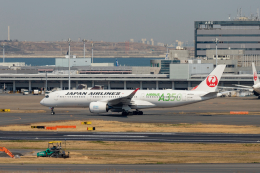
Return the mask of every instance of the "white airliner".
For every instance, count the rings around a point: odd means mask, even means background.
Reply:
[[[259,77],[258,79],[256,68],[254,62],[252,62],[252,66],[253,74],[254,85],[253,86],[237,85],[236,86],[240,87],[244,87],[251,91],[253,88],[253,91],[254,95],[258,96],[258,99],[260,99],[260,86]]]
[[[219,87],[222,88],[234,89],[241,90],[246,90],[254,93],[254,95],[258,96],[258,99],[260,99],[260,86],[259,77],[258,79],[256,68],[254,62],[252,62],[252,66],[253,76],[254,84],[253,86],[239,85],[236,84],[234,85],[238,87]]]
[[[133,108],[135,111],[131,112],[135,115],[141,115],[144,113],[139,110],[158,107],[162,108],[165,107],[172,107],[184,105],[202,101],[214,98],[216,98],[218,93],[216,90],[226,65],[218,65],[210,74],[205,80],[200,83],[197,87],[190,91],[178,90],[139,90],[139,88],[133,91],[129,90],[68,90],[56,91],[51,93],[41,100],[40,104],[51,108],[51,113],[55,115],[54,107],[89,107],[90,113],[105,113],[109,111],[114,112],[122,112],[122,115],[127,116]]]

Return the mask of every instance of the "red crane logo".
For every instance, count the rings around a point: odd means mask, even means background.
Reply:
[[[218,80],[216,76],[214,75],[209,75],[206,80],[206,84],[210,87],[216,87],[218,84]]]
[[[257,72],[254,72],[254,81],[258,80],[257,79]]]

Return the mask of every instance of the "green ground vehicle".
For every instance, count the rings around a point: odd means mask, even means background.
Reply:
[[[37,153],[37,157],[47,157],[62,158],[69,158],[69,151],[67,155],[66,155],[64,150],[62,149],[61,144],[63,142],[59,141],[52,141],[48,143],[48,148],[44,151],[42,151]]]

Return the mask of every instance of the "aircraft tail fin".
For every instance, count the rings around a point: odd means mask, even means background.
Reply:
[[[254,62],[252,62],[253,78],[254,80],[254,84],[255,86],[258,82],[259,84],[259,77],[258,79],[256,68]]]
[[[206,79],[199,84],[195,89],[194,87],[194,91],[200,91],[211,92],[215,92],[217,88],[219,82],[226,66],[227,65],[217,65],[217,67],[208,75]]]

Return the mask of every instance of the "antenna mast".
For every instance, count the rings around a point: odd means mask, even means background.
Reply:
[[[259,8],[257,8],[257,20],[259,20]]]

